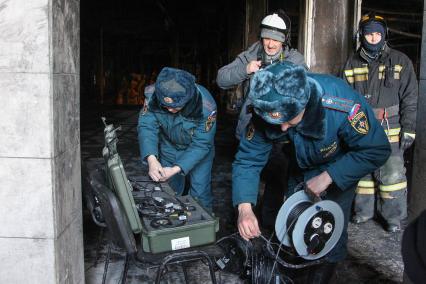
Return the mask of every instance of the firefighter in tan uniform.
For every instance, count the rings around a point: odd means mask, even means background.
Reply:
[[[361,44],[359,50],[348,59],[344,68],[343,76],[350,85],[365,97],[374,110],[376,117],[382,125],[387,135],[392,148],[392,154],[384,166],[363,178],[358,184],[354,207],[355,214],[353,218],[353,223],[362,223],[372,218],[374,214],[375,196],[375,185],[379,190],[377,208],[382,216],[387,222],[387,231],[394,232],[401,230],[401,222],[407,215],[407,183],[403,155],[404,151],[413,144],[415,137],[416,117],[418,93],[418,84],[412,63],[406,55],[389,47],[386,42],[387,26],[383,17],[370,13],[362,17],[359,24],[359,33]]]

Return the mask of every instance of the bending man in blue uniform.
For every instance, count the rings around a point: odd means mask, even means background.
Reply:
[[[177,194],[182,194],[185,186],[185,176],[189,176],[190,185],[189,192],[193,197],[197,198],[206,209],[212,210],[211,172],[214,155],[214,137],[216,130],[216,103],[208,91],[203,87],[195,83],[194,75],[182,70],[165,67],[161,71],[154,86],[147,87],[145,91],[146,100],[139,117],[138,128],[138,134],[141,157],[143,161],[148,163],[149,169],[149,175],[153,181],[168,181]]]
[[[261,232],[252,208],[256,203],[258,193],[259,173],[266,163],[274,141],[288,141],[290,151],[289,196],[293,193],[296,185],[304,180],[309,191],[316,196],[325,195],[324,198],[337,202],[343,209],[345,218],[344,222],[345,226],[342,236],[335,248],[328,254],[326,263],[311,270],[308,283],[328,283],[334,271],[336,263],[344,259],[346,255],[347,225],[356,185],[360,178],[384,164],[391,152],[389,143],[383,129],[374,117],[374,113],[365,100],[342,80],[329,75],[307,73],[304,68],[287,62],[272,65],[254,75],[250,89],[249,98],[252,102],[253,116],[241,140],[233,165],[233,204],[238,207],[238,230],[243,238],[248,239],[259,236]]]

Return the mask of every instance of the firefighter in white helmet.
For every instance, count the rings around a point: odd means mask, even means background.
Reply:
[[[260,27],[260,39],[253,44],[245,51],[241,53],[229,64],[219,69],[217,77],[217,83],[220,88],[225,89],[230,89],[242,83],[243,95],[245,101],[240,112],[236,133],[237,140],[239,139],[247,126],[251,118],[251,113],[247,110],[247,106],[251,104],[247,98],[251,77],[259,70],[268,65],[283,61],[289,61],[297,65],[300,65],[307,69],[303,55],[296,50],[290,48],[290,42],[291,20],[282,9],[266,16],[262,21]],[[282,150],[283,145],[277,144],[274,145],[272,157],[265,168],[262,172],[262,177],[265,183],[265,189],[263,206],[262,211],[262,226],[267,228],[272,229],[274,225],[276,215],[279,209],[282,204],[284,191],[287,186],[287,182],[286,175],[282,173],[287,172],[287,160]]]

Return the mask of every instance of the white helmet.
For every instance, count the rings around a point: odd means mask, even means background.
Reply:
[[[287,26],[285,22],[279,15],[275,13],[267,16],[262,20],[261,25],[261,38],[270,38],[281,42],[285,42],[287,29]]]

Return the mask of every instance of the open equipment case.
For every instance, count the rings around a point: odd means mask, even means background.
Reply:
[[[191,196],[177,196],[166,182],[156,183],[145,177],[141,180],[135,180],[129,181],[117,150],[117,132],[121,127],[116,128],[111,124],[107,125],[103,117],[105,127],[104,131],[105,145],[102,152],[106,167],[105,172],[108,185],[120,201],[131,226],[133,233],[140,234],[143,251],[149,253],[159,253],[177,250],[214,243],[219,226],[218,220],[207,211]]]

